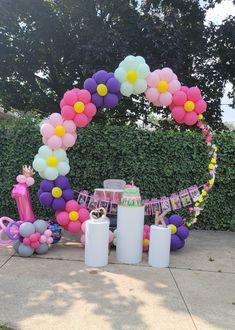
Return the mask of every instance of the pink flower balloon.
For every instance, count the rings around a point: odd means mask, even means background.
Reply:
[[[178,81],[177,77],[170,68],[164,68],[161,70],[156,70],[153,72],[151,72],[147,78],[147,81],[148,87],[145,94],[146,98],[155,105],[158,106],[168,106],[172,103],[172,99],[175,92],[179,91],[181,86],[179,81]]]
[[[86,126],[91,120],[96,113],[97,110],[95,105],[91,101],[91,95],[89,91],[82,89],[75,88],[70,90],[65,93],[63,98],[60,103],[61,110],[61,114],[64,120],[72,120],[78,128],[82,128]]]
[[[201,90],[197,87],[193,87],[189,88],[186,86],[182,86],[180,90],[175,92],[173,96],[172,104],[170,106],[171,113],[176,122],[185,124],[191,126],[197,123],[198,119],[198,115],[206,111],[207,103],[202,99]]]
[[[71,120],[64,120],[62,116],[61,115],[57,113],[53,113],[49,118],[49,119],[42,124],[40,129],[41,135],[42,135],[44,144],[48,145],[50,148],[55,150],[61,148],[65,150],[74,145],[76,141],[77,136],[76,131],[76,127],[75,123]]]

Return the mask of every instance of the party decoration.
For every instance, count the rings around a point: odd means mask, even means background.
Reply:
[[[175,250],[183,248],[185,244],[185,240],[188,236],[189,234],[189,230],[187,227],[184,223],[184,221],[181,216],[177,215],[172,215],[169,219],[166,217],[164,217],[165,222],[166,222],[171,229],[171,250]]]
[[[65,120],[65,122],[63,118],[60,114],[56,113],[52,113],[54,114],[51,114],[48,120],[42,123],[41,128],[40,126],[40,131],[43,138],[43,143],[47,145],[52,149],[57,149],[61,148],[65,150],[74,145],[76,141],[77,137],[76,130],[76,126],[72,120]]]
[[[29,192],[28,187],[34,184],[34,180],[33,177],[34,173],[31,167],[26,165],[24,165],[22,169],[22,175],[18,175],[16,179],[18,183],[14,185],[12,190],[11,192],[11,196],[16,202],[20,220],[23,221],[29,221],[33,222],[36,218],[33,211],[32,204]]]
[[[67,157],[66,152],[62,149],[53,150],[48,146],[44,145],[39,148],[38,153],[35,157],[33,163],[33,168],[37,171],[38,171],[40,176],[43,178],[50,180],[54,180],[60,175],[67,175],[70,170],[69,161]]]
[[[66,202],[64,210],[56,212],[56,220],[64,229],[73,233],[76,233],[81,232],[81,225],[84,221],[88,220],[90,216],[88,210],[84,207],[80,205],[74,200],[69,200],[71,201]]]
[[[92,101],[96,105],[97,109],[99,107],[103,108],[104,107],[112,108],[118,105],[118,103],[121,97],[120,88],[120,83],[114,76],[113,72],[108,72],[104,70],[99,70],[90,78],[86,79],[84,83],[84,88],[90,92]]]
[[[14,236],[13,238],[12,236],[16,234],[18,239],[18,227],[16,231],[13,228],[13,233],[11,228],[9,228],[8,232],[12,235],[10,238],[7,234],[7,229],[10,224],[14,224],[15,222],[14,220],[10,218],[5,216],[0,218],[0,246],[7,246],[11,244],[14,240]]]
[[[144,228],[143,244],[143,251],[146,252],[147,252],[149,248],[150,234],[150,226],[146,224],[145,223]]]
[[[38,191],[38,196],[40,203],[44,206],[49,207],[56,211],[64,209],[66,202],[74,198],[74,192],[71,188],[68,178],[64,176],[58,176],[57,179],[52,181],[50,180],[45,179],[41,181],[40,188]]]
[[[56,222],[52,220],[49,220],[48,223],[48,229],[50,229],[52,233],[51,238],[52,236],[53,240],[52,244],[55,244],[59,242],[62,236],[62,230],[63,230],[62,226],[61,226]]]
[[[149,66],[146,63],[143,57],[137,56],[129,55],[120,63],[118,68],[115,70],[114,74],[115,78],[119,81],[121,85],[120,90],[121,94],[128,97],[133,94],[136,95],[140,94],[146,91],[147,85],[146,79],[150,72]]]
[[[171,113],[173,118],[179,123],[183,123],[190,126],[194,125],[200,119],[200,115],[206,111],[207,105],[205,101],[203,100],[200,89],[197,87],[190,87],[182,86],[180,90],[175,92],[173,96],[173,100],[170,106]]]
[[[172,102],[173,97],[174,93],[175,93],[180,90],[181,86],[181,85],[176,76],[171,69],[166,67],[160,70],[156,70],[152,72],[148,75],[147,80],[148,87],[145,93],[146,98],[155,105],[158,106],[169,106]]]
[[[74,121],[75,125],[80,128],[84,127],[91,121],[93,117],[96,113],[96,108],[95,104],[91,102],[91,95],[89,91],[85,89],[74,88],[74,89],[68,91],[64,94],[63,98],[60,103],[61,110],[61,114],[64,120],[70,120]]]

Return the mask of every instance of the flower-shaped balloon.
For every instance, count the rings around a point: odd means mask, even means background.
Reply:
[[[60,175],[67,175],[70,170],[69,161],[67,157],[66,152],[62,149],[53,150],[48,146],[43,145],[39,148],[38,153],[35,157],[33,163],[33,167],[37,172],[38,170],[39,174],[43,179],[54,180]]]
[[[61,115],[57,113],[54,113],[50,115],[49,119],[42,124],[40,130],[41,134],[43,137],[43,143],[47,145],[52,149],[57,149],[61,148],[66,150],[67,148],[71,147],[75,144],[77,136],[76,131],[76,126],[72,120],[66,120],[64,121]]]
[[[145,92],[147,88],[147,84],[146,79],[150,72],[149,66],[146,63],[143,57],[137,56],[129,55],[120,63],[118,68],[115,70],[114,75],[119,81],[121,85],[120,89],[121,93],[125,96],[129,96],[132,94],[136,95]]]
[[[65,209],[61,211],[57,211],[56,214],[56,220],[60,225],[64,227],[64,229],[70,232],[75,233],[80,232],[81,230],[81,224],[88,219],[89,219],[90,215],[88,210],[84,207],[83,206],[78,204],[75,200],[71,200],[67,202],[66,201]]]
[[[189,234],[189,230],[184,224],[182,217],[178,215],[172,215],[169,219],[166,217],[164,217],[164,219],[166,223],[171,229],[171,250],[175,250],[183,248],[185,244],[185,240],[188,236]]]
[[[64,209],[65,207],[66,202],[73,199],[74,197],[74,192],[71,188],[68,178],[64,176],[58,176],[56,180],[52,181],[48,180],[45,179],[41,181],[40,188],[37,193],[40,203],[45,206],[51,208],[55,211]]]
[[[151,72],[147,78],[147,82],[148,86],[147,90],[145,94],[147,99],[155,105],[158,106],[168,106],[172,103],[173,95],[176,91],[180,90],[181,85],[176,76],[171,69],[166,67],[160,70],[156,70],[153,72]]]
[[[190,87],[182,86],[181,89],[174,94],[172,103],[170,106],[171,113],[173,118],[179,123],[183,123],[190,126],[194,125],[198,120],[198,115],[199,115],[206,111],[207,103],[202,99],[201,90],[197,87]]]
[[[96,108],[95,104],[91,102],[91,95],[89,91],[82,89],[75,88],[68,91],[64,94],[63,98],[60,103],[61,110],[61,114],[64,120],[73,120],[76,126],[80,128],[84,127],[91,121],[93,117],[96,113]]]
[[[97,107],[107,107],[111,108],[116,107],[118,103],[120,98],[121,98],[120,87],[120,83],[115,77],[114,79],[114,74],[112,72],[108,72],[104,70],[99,70],[90,78],[86,79],[84,83],[84,88],[90,92],[91,93],[92,101],[96,106]]]

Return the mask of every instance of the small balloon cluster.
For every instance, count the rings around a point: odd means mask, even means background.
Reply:
[[[143,242],[143,251],[146,252],[149,250],[150,234],[150,226],[146,224],[144,226]]]
[[[189,235],[189,230],[185,224],[184,225],[184,221],[182,217],[178,215],[172,215],[169,219],[165,216],[164,218],[165,222],[171,229],[171,250],[175,250],[183,248],[185,244],[185,240]]]
[[[79,232],[79,223],[72,224],[75,218],[78,219],[78,210],[66,211],[66,204],[73,198],[69,187],[62,187],[57,181],[58,177],[65,177],[69,173],[70,169],[69,160],[67,156],[66,150],[75,144],[77,137],[76,128],[82,128],[88,125],[96,114],[98,108],[113,108],[117,106],[122,96],[128,97],[144,93],[147,100],[157,107],[169,107],[172,117],[178,123],[191,126],[197,123],[201,128],[203,116],[202,114],[206,111],[207,103],[203,98],[200,89],[195,86],[190,87],[182,86],[176,75],[171,69],[167,67],[150,72],[150,69],[144,58],[140,56],[129,55],[121,61],[118,67],[114,72],[109,72],[105,70],[100,70],[84,81],[83,88],[73,88],[72,90],[66,91],[60,103],[61,113],[52,113],[49,118],[42,123],[40,131],[44,145],[39,148],[38,153],[35,157],[33,163],[34,169],[38,172],[42,179],[47,180],[46,184],[42,183],[38,196],[41,203],[57,212],[61,212],[60,216],[61,222],[65,224],[65,230],[75,232]],[[212,136],[210,133],[205,140],[209,143],[212,141]],[[203,130],[205,134],[206,129],[204,126]]]

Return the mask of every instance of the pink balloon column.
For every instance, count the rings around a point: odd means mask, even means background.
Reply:
[[[34,180],[32,176],[34,175],[34,173],[30,166],[28,168],[25,164],[25,166],[23,166],[23,173],[22,175],[18,175],[16,179],[18,183],[14,185],[14,186],[11,192],[11,197],[16,200],[16,202],[18,210],[20,220],[24,222],[28,221],[29,222],[33,222],[37,219],[36,218],[33,211],[32,204],[29,192],[28,187],[34,184]]]

